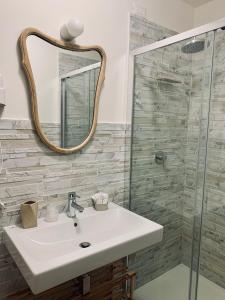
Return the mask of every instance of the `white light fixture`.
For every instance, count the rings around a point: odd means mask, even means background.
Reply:
[[[70,19],[68,22],[63,25],[62,26],[60,30],[60,34],[62,39],[66,41],[71,41],[83,33],[84,29],[84,25],[77,19]]]

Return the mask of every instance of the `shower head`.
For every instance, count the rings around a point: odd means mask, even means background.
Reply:
[[[196,38],[193,38],[193,39],[184,45],[181,49],[183,53],[188,54],[192,54],[197,53],[204,50],[205,45],[205,41],[203,40],[196,40]]]

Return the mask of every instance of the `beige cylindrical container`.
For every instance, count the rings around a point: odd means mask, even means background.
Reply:
[[[38,207],[38,203],[34,201],[28,201],[22,204],[21,205],[21,215],[22,225],[24,229],[28,228],[37,227],[37,221]]]

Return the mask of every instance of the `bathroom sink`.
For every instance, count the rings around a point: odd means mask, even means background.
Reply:
[[[108,211],[96,211],[92,208],[86,208],[84,212],[78,214],[76,228],[74,225],[74,220],[69,218],[64,214],[60,214],[57,222],[52,223],[48,223],[41,219],[38,220],[38,227],[29,229],[25,229],[15,225],[4,228],[5,234],[5,244],[31,289],[34,294],[36,294],[100,267],[161,241],[164,227],[129,211],[115,204],[110,204]]]

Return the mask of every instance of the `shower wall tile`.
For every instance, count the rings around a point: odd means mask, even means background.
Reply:
[[[184,185],[184,159],[187,125],[187,112],[189,103],[188,94],[189,75],[187,66],[188,60],[180,51],[179,47],[174,46],[162,49],[141,55],[136,58],[135,73],[133,124],[132,165],[131,188],[132,210],[143,216],[164,225],[164,234],[163,241],[157,245],[143,250],[130,257],[130,268],[137,271],[137,287],[161,275],[181,262],[182,216],[182,205]],[[130,50],[142,46],[172,35],[176,33],[134,15],[131,19],[131,37]],[[155,155],[157,151],[163,151],[167,158],[164,165],[158,165],[155,161]]]
[[[147,19],[137,15],[131,15],[130,22],[130,50],[133,50],[140,47],[151,44],[152,43],[173,35],[177,33],[164,27],[158,25],[154,23]]]
[[[96,133],[88,145],[79,152],[71,155],[60,155],[53,152],[43,145],[38,138],[34,129],[29,121],[1,120],[0,125],[0,144],[1,148],[0,163],[0,200],[5,204],[6,209],[0,216],[0,299],[5,299],[6,295],[14,292],[26,286],[26,285],[15,264],[3,244],[3,235],[2,228],[5,226],[20,223],[19,209],[22,202],[33,199],[39,201],[39,216],[45,215],[45,207],[47,202],[54,201],[60,212],[64,211],[67,200],[67,193],[70,191],[76,191],[81,197],[80,204],[86,207],[91,205],[90,196],[100,190],[109,193],[110,199],[115,202],[121,205],[126,205],[124,195],[126,172],[124,164],[126,147],[125,147],[126,125],[120,124],[110,124],[104,123],[98,125]]]

